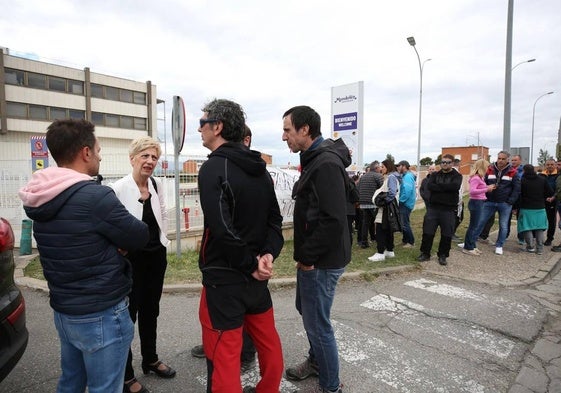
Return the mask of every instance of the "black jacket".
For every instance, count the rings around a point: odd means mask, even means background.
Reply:
[[[545,209],[545,199],[554,195],[554,191],[549,184],[545,177],[535,174],[524,174],[521,180],[520,208],[525,209]]]
[[[456,210],[458,206],[459,196],[459,192],[463,179],[461,174],[455,170],[450,170],[448,173],[441,170],[431,174],[427,181],[427,188],[430,193],[430,207],[441,210]]]
[[[217,285],[241,283],[254,279],[250,275],[257,267],[257,256],[269,253],[275,258],[279,255],[283,245],[282,226],[282,217],[274,190],[273,181],[259,152],[250,150],[240,143],[229,142],[222,145],[210,154],[208,159],[200,168],[198,179],[202,209],[204,214],[204,230],[199,258],[199,266],[202,272],[204,285]]]
[[[376,190],[380,188],[383,184],[384,179],[382,175],[374,171],[370,171],[363,174],[360,179],[358,184],[359,194],[359,204],[372,205],[372,198]]]
[[[351,162],[349,151],[342,139],[334,140],[326,139],[316,148],[301,153],[300,158],[302,169],[300,178],[293,188],[293,196],[295,200],[294,219],[294,259],[298,262],[319,268],[343,268],[349,263],[351,254],[349,229],[347,224],[346,209],[346,179],[347,175],[345,169]]]

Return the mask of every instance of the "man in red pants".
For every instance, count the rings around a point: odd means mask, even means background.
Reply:
[[[203,345],[207,361],[207,392],[236,393],[242,392],[239,374],[242,343],[242,332],[244,328],[253,340],[258,354],[261,379],[256,387],[245,387],[243,392],[278,392],[283,372],[283,363],[281,343],[275,325],[271,296],[267,287],[268,279],[272,277],[273,261],[279,254],[283,245],[282,218],[274,190],[273,183],[259,152],[250,150],[242,143],[245,124],[245,115],[240,105],[229,100],[215,99],[204,106],[199,129],[203,145],[211,151],[209,158],[200,168],[198,180],[202,208],[204,215],[204,230],[199,259],[203,280],[199,314],[203,335]]]

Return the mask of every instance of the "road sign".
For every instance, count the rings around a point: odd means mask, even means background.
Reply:
[[[185,112],[184,103],[181,97],[177,96],[173,96],[172,121],[172,138],[173,138],[175,154],[179,155],[183,147],[185,136]]]

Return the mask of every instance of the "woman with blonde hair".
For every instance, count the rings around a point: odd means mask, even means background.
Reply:
[[[483,207],[486,200],[486,193],[491,191],[495,187],[492,185],[487,185],[484,180],[485,173],[490,164],[489,162],[483,159],[479,159],[474,163],[469,180],[469,197],[468,208],[470,212],[470,222],[466,233],[464,246],[463,247],[462,252],[469,255],[479,255],[481,254],[480,250],[476,247],[476,241],[479,234],[474,232],[481,217],[483,211]]]
[[[110,185],[121,202],[132,215],[146,223],[149,227],[150,239],[148,243],[143,249],[126,254],[132,265],[132,290],[129,296],[129,312],[133,322],[138,321],[143,373],[153,372],[161,378],[173,378],[177,372],[159,360],[156,350],[157,322],[165,272],[167,265],[167,247],[170,242],[167,238],[167,212],[165,204],[164,188],[160,180],[152,176],[161,155],[160,143],[151,137],[141,137],[132,141],[129,150],[129,157],[132,168],[132,173]],[[127,393],[150,392],[136,380],[132,364],[132,353],[130,350],[126,366],[123,391]]]

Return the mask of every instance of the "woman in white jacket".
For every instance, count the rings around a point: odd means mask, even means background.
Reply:
[[[167,215],[165,203],[164,190],[159,179],[151,177],[161,155],[161,148],[159,143],[151,137],[141,137],[133,141],[129,148],[129,156],[132,167],[132,173],[110,185],[115,191],[118,198],[132,215],[148,224],[150,235],[150,239],[147,245],[141,250],[129,253],[126,257],[131,261],[133,276],[133,285],[130,295],[129,312],[133,322],[138,321],[142,360],[142,369],[145,375],[151,371],[163,378],[172,378],[177,373],[173,369],[160,361],[156,352],[157,320],[159,313],[159,303],[163,287],[164,276],[167,265],[167,248],[169,241],[166,236],[167,230]],[[139,392],[145,393],[150,392],[136,380],[132,364],[132,351],[129,351],[125,375],[124,392],[134,393]]]

